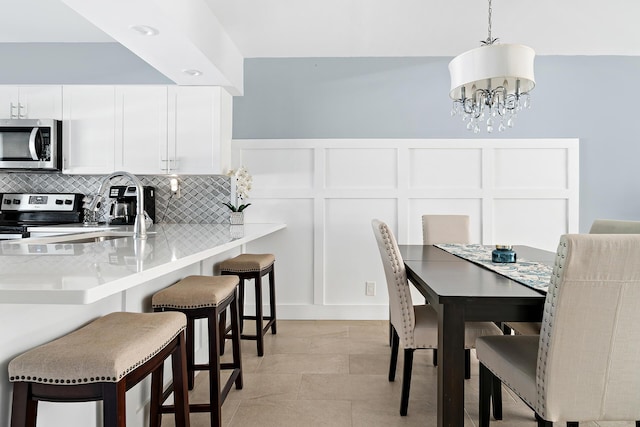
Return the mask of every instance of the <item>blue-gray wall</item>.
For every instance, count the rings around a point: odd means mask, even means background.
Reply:
[[[465,130],[458,118],[450,118],[448,57],[425,58],[342,58],[246,59],[245,64],[245,96],[234,98],[233,138],[488,138],[487,134],[474,135]],[[594,218],[640,219],[640,181],[637,176],[640,147],[638,139],[640,116],[636,111],[634,93],[624,90],[640,73],[640,57],[598,56],[541,56],[536,59],[536,81],[532,109],[521,113],[514,128],[502,134],[494,133],[491,138],[539,138],[574,137],[580,139],[580,215],[581,231],[587,231]],[[118,43],[0,43],[0,84],[172,84],[172,82]]]
[[[640,113],[635,107],[634,93],[625,90],[640,73],[640,57],[598,56],[544,56],[536,58],[535,69],[537,86],[532,93],[532,109],[521,112],[514,128],[502,133],[476,135],[467,131],[459,118],[450,117],[448,58],[333,58],[249,59],[245,61],[245,95],[234,99],[233,138],[550,138],[567,137],[580,139],[580,231],[587,232],[594,218],[640,219],[640,142]]]
[[[140,84],[174,84],[173,82],[120,44],[116,43],[0,43],[0,84]]]

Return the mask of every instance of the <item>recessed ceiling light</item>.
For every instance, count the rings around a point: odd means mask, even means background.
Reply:
[[[202,71],[195,69],[183,69],[182,72],[190,76],[200,76],[203,74]]]
[[[129,28],[134,31],[140,34],[140,35],[149,36],[154,36],[159,34],[159,30],[153,27],[145,25],[133,25],[129,27]]]

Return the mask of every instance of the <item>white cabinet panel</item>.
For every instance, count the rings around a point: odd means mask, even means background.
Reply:
[[[115,88],[111,86],[65,86],[63,90],[63,103],[64,107],[63,116],[63,172],[71,174],[103,174],[113,172],[115,165],[115,116],[116,112],[115,103]]]
[[[226,91],[219,87],[185,87],[177,86],[170,88],[169,104],[168,167],[170,173],[193,174],[218,174],[225,173],[229,165],[232,117],[232,97]]]
[[[136,86],[64,86],[64,95],[65,173],[108,173],[120,169],[139,174],[218,174],[226,172],[229,166],[232,119],[232,96],[220,87]]]
[[[19,100],[18,87],[14,86],[0,86],[0,119],[7,119],[18,118],[18,106]]]
[[[162,167],[166,168],[167,132],[167,86],[117,86],[116,91],[116,127],[120,140],[116,142],[116,168],[138,174],[159,174],[168,172]]]
[[[0,118],[7,119],[62,119],[62,86],[58,85],[44,85],[42,86],[0,86]]]

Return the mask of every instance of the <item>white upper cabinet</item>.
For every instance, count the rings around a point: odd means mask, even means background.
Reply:
[[[220,87],[150,86],[64,86],[64,159],[63,172],[71,174],[97,173],[102,174],[123,170],[137,174],[222,174],[229,168],[232,119],[232,96]]]
[[[225,90],[219,87],[207,87],[175,86],[169,88],[169,95],[168,173],[181,174],[223,174],[229,166],[232,117],[232,96]]]
[[[139,174],[157,174],[166,173],[167,145],[167,86],[117,86],[116,91],[116,169],[123,170]]]
[[[0,86],[0,118],[5,119],[62,119],[62,86],[56,86],[46,85],[44,86]]]
[[[116,120],[115,87],[111,86],[77,86],[64,86],[63,107],[63,172],[71,174],[101,174],[114,172],[115,162]]]

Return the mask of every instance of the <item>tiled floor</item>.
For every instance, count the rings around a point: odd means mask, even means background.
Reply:
[[[278,321],[278,335],[266,335],[264,358],[257,357],[255,341],[243,341],[242,350],[244,377],[244,389],[238,390],[232,389],[223,407],[223,421],[225,426],[234,427],[317,427],[436,426],[436,368],[432,366],[431,351],[415,351],[412,386],[408,417],[400,417],[399,412],[401,376],[397,375],[396,382],[389,382],[387,378],[390,349],[388,345],[388,323],[384,321]],[[505,388],[503,394],[503,421],[492,421],[491,426],[536,427],[532,411]],[[478,417],[478,362],[472,353],[472,379],[465,381],[465,426],[476,426]],[[191,402],[206,402],[208,398],[208,382],[205,373],[197,377],[195,390],[189,394]],[[191,414],[191,427],[209,426],[208,414]],[[581,426],[634,427],[635,423],[581,423]],[[163,426],[173,426],[172,416],[164,416]],[[398,373],[402,372],[400,359]]]

